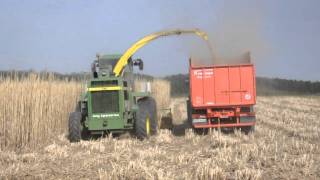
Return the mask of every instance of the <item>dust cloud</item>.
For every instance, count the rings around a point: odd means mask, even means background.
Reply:
[[[208,18],[209,23],[208,27],[199,28],[207,32],[209,37],[209,43],[205,49],[204,44],[197,41],[193,40],[192,45],[188,48],[193,61],[192,60],[193,65],[197,66],[213,64],[227,64],[255,62],[258,57],[260,59],[268,53],[269,49],[267,41],[262,35],[265,19],[263,4],[260,2],[244,0],[246,1],[228,1],[217,7],[213,8],[215,12],[212,16],[214,20]]]
[[[251,52],[253,57],[261,53],[266,50],[266,42],[261,35],[263,31],[264,16],[263,5],[261,2],[253,1],[233,1],[232,3],[228,0],[220,10],[217,15],[217,23],[213,24],[209,32],[210,41],[214,46],[217,58],[218,57],[220,58],[216,59],[217,63],[232,63],[238,59],[241,63],[249,56],[245,55],[249,52]]]

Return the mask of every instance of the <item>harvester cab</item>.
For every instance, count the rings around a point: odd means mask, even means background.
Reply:
[[[143,68],[143,61],[140,59],[135,59],[129,58],[128,63],[121,73],[121,76],[115,76],[113,70],[121,55],[97,55],[97,59],[93,61],[91,69],[92,71],[92,77],[87,83],[86,91],[85,91],[77,105],[75,112],[71,113],[69,119],[69,140],[73,142],[92,137],[90,136],[96,134],[114,133],[112,134],[122,133],[126,131],[134,131],[134,132],[138,138],[144,138],[156,133],[157,129],[156,110],[156,105],[154,100],[148,92],[135,92],[134,89],[134,73],[133,75],[134,66],[138,66],[141,71]]]
[[[91,66],[92,73],[94,78],[103,77],[107,77],[114,76],[114,74],[113,70],[118,61],[121,56],[122,55],[104,55],[102,56],[98,54],[96,56],[97,58],[98,59],[94,60]],[[131,56],[128,61],[128,66],[125,67],[123,71],[126,72],[133,72],[133,66],[138,66],[139,68],[139,70],[143,70],[143,61],[140,59],[136,59],[132,60]]]

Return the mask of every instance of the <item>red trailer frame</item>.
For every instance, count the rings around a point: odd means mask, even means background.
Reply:
[[[209,128],[232,127],[254,127],[255,123],[255,114],[253,107],[256,103],[256,92],[255,69],[253,64],[220,65],[196,67],[192,66],[190,59],[189,77],[190,75],[190,96],[188,102],[188,116],[193,128]]]

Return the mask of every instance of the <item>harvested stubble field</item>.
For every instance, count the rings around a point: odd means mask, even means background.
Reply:
[[[254,134],[245,135],[237,131],[227,134],[214,131],[205,136],[195,134],[184,124],[185,112],[184,98],[172,99],[171,106],[174,110],[174,120],[176,127],[172,132],[168,130],[161,130],[158,135],[147,140],[141,141],[125,135],[115,138],[108,137],[92,141],[82,141],[78,143],[70,144],[66,138],[66,133],[61,133],[64,128],[59,126],[62,130],[56,131],[56,135],[42,143],[35,136],[37,144],[16,146],[12,146],[18,138],[11,138],[10,146],[1,146],[0,157],[0,177],[6,179],[77,179],[81,178],[96,179],[280,179],[320,179],[320,98],[308,96],[304,97],[284,96],[273,97],[259,97],[256,108],[257,114],[257,126]],[[42,128],[47,124],[54,128],[52,121],[56,120],[60,123],[65,124],[68,108],[59,104],[60,111],[53,111],[52,115],[61,112],[60,118],[37,119],[36,123],[45,122]],[[0,124],[5,124],[5,120],[21,122],[7,117],[6,112],[13,109],[19,113],[21,107],[11,107],[14,101],[5,101],[9,105],[7,111],[1,110]],[[59,100],[58,94],[51,92],[52,98],[58,98],[57,102],[70,103],[76,99],[76,92],[68,97],[62,97],[66,100]],[[49,137],[44,134],[54,132],[47,128],[46,130],[39,130],[38,134],[44,137]],[[16,129],[11,126],[0,126],[9,128],[8,133]],[[29,122],[24,125],[30,128],[35,123]],[[13,95],[14,88],[10,91],[4,91]],[[4,86],[2,81],[0,88],[2,93]],[[54,83],[51,88],[55,89],[58,84]],[[68,82],[62,82],[68,89]],[[0,108],[5,108],[2,101]],[[2,94],[1,98],[9,96]],[[18,133],[30,132],[25,130]],[[26,134],[18,134],[19,137]],[[30,138],[28,142],[34,142]],[[74,89],[81,89],[80,86]],[[1,133],[5,132],[1,128]],[[63,93],[62,89],[58,90]]]

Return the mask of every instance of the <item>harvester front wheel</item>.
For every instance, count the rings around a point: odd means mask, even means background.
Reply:
[[[135,132],[136,136],[140,139],[143,139],[148,137],[157,133],[157,125],[158,127],[157,120],[157,114],[156,103],[154,99],[150,97],[146,97],[138,101],[139,110],[138,110],[135,123]]]
[[[81,119],[82,117],[81,112],[72,112],[69,117],[69,138],[70,142],[79,142],[81,138]]]

